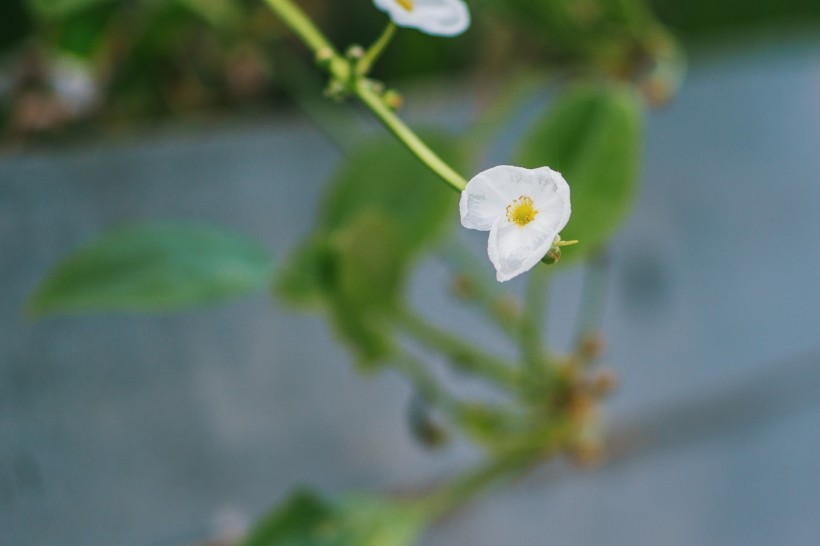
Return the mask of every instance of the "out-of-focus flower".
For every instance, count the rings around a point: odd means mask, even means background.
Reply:
[[[489,232],[488,255],[496,270],[498,282],[504,282],[530,269],[545,256],[568,221],[571,213],[570,188],[561,174],[547,167],[528,169],[512,166],[497,166],[476,175],[467,185],[461,196],[460,205],[461,222],[464,227]]]
[[[466,31],[470,24],[470,15],[469,10],[463,0],[373,0],[376,7],[387,13],[395,24],[403,27],[414,28],[431,35],[444,36],[455,36]]]
[[[55,93],[70,113],[77,117],[84,115],[92,109],[99,99],[99,90],[94,80],[91,68],[81,61],[68,57],[60,57],[55,60],[51,69],[50,82]]]

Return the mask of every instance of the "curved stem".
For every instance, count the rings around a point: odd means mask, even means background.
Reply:
[[[388,364],[410,381],[421,398],[426,402],[443,410],[448,413],[453,413],[459,404],[457,400],[447,391],[442,386],[421,361],[406,351],[400,351]]]
[[[360,60],[357,66],[357,73],[363,76],[367,74],[389,44],[396,33],[397,27],[391,20],[378,39],[373,43]]]
[[[419,138],[384,102],[381,97],[372,87],[372,83],[362,78],[355,85],[354,92],[359,98],[379,119],[385,127],[389,130],[401,141],[424,163],[445,182],[457,191],[462,192],[467,184],[466,180],[444,161]]]
[[[354,94],[378,117],[385,127],[389,130],[401,141],[424,163],[443,180],[455,190],[461,192],[466,185],[466,180],[435,153],[386,105],[379,94],[372,88],[372,83],[356,75],[351,78],[350,62],[342,58],[332,45],[299,7],[290,0],[264,0],[268,5],[283,21],[316,55],[319,62],[323,63],[335,79],[352,85]]]
[[[493,383],[502,387],[515,387],[520,380],[518,371],[497,358],[490,356],[454,335],[444,331],[429,323],[423,318],[409,310],[400,310],[397,315],[398,325],[408,334],[419,342],[447,356],[453,366],[463,372],[471,373],[484,378]]]
[[[319,61],[326,62],[328,71],[336,78],[343,80],[349,79],[350,75],[349,63],[341,57],[334,47],[308,17],[303,10],[290,0],[264,0],[268,5],[316,56]]]

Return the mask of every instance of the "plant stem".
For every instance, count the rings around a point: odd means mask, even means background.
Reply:
[[[397,313],[398,325],[419,342],[446,355],[453,366],[462,371],[484,377],[493,383],[503,387],[516,387],[520,381],[518,372],[504,362],[481,351],[456,336],[444,331],[429,323],[423,318],[408,310],[402,310]]]
[[[268,5],[301,40],[306,46],[310,48],[319,60],[327,63],[327,70],[336,78],[340,80],[346,80],[350,78],[350,67],[348,62],[342,58],[333,46],[314,24],[304,11],[290,0],[264,0]]]
[[[546,313],[546,303],[551,275],[551,269],[541,268],[535,268],[530,273],[526,296],[524,317],[522,321],[520,341],[523,361],[532,377],[543,376],[545,370],[544,361],[545,349],[542,339]]]
[[[459,403],[450,393],[445,391],[441,385],[422,362],[414,356],[404,351],[400,351],[388,364],[410,381],[421,398],[429,404],[436,406],[449,413],[454,412]]]
[[[381,97],[372,87],[372,83],[364,79],[360,79],[355,83],[354,92],[359,98],[379,119],[385,127],[389,130],[401,141],[424,163],[445,182],[458,192],[463,191],[467,184],[466,180],[436,154],[385,104]]]
[[[350,63],[340,55],[302,10],[290,0],[264,0],[268,5],[283,21],[312,51],[335,79],[353,86],[352,91],[380,120],[399,140],[437,175],[455,190],[461,192],[466,185],[466,180],[429,148],[384,102],[379,94],[373,88],[371,82],[351,73]]]
[[[357,73],[362,76],[367,74],[389,44],[396,33],[397,27],[391,20],[380,36],[370,47],[365,54],[360,60],[357,66]]]
[[[575,339],[576,346],[580,347],[588,335],[599,329],[603,315],[607,285],[607,268],[608,258],[605,250],[601,249],[594,252],[588,261],[584,274],[583,285]]]
[[[439,255],[441,260],[447,265],[456,279],[456,283],[463,281],[467,283],[467,294],[463,296],[465,300],[473,302],[489,319],[496,326],[513,340],[518,340],[520,333],[521,314],[519,301],[508,292],[503,291],[495,280],[490,281],[487,277],[476,273],[482,270],[483,264],[478,261],[474,254],[461,243],[457,238],[453,237],[443,247]]]
[[[442,486],[421,501],[422,506],[433,519],[445,516],[452,511],[499,487],[506,485],[525,473],[538,463],[545,460],[566,444],[567,438],[565,426],[557,422],[534,437],[532,442],[511,449],[493,458],[475,470],[467,473]]]

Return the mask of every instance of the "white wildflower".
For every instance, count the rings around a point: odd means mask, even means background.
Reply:
[[[460,206],[461,222],[464,227],[489,232],[488,255],[496,269],[498,282],[504,282],[532,268],[548,253],[558,234],[568,222],[571,212],[569,186],[561,174],[547,167],[528,169],[512,166],[497,166],[476,175],[467,185],[461,196]]]
[[[470,24],[470,14],[468,8],[463,0],[373,0],[376,7],[387,13],[395,24],[402,27],[414,28],[431,35],[444,36],[454,36],[465,32]]]

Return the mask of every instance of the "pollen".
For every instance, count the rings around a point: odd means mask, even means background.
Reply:
[[[396,0],[397,3],[408,12],[412,12],[414,8],[414,0]]]
[[[526,196],[520,196],[519,198],[513,201],[514,202],[506,207],[506,217],[510,223],[514,223],[522,227],[533,221],[538,212],[534,207],[532,199]]]

